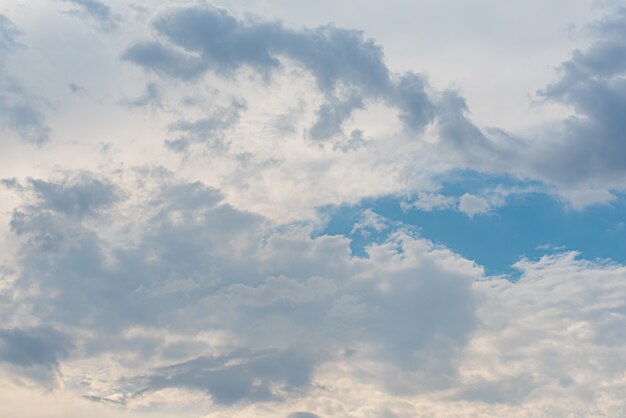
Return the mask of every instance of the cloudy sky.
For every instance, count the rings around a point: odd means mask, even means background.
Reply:
[[[199,1],[5,0],[0,7],[0,417],[248,418],[567,417],[622,417],[626,411],[626,2],[606,0],[440,0]]]

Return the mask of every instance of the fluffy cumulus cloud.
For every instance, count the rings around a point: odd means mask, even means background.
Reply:
[[[443,213],[443,227],[497,220],[509,200],[534,193],[555,196],[568,211],[622,196],[624,171],[622,146],[624,9],[611,12],[585,29],[587,47],[558,53],[548,65],[560,65],[552,82],[537,86],[537,106],[558,106],[557,115],[519,130],[480,124],[470,117],[476,97],[464,95],[462,85],[430,81],[427,59],[416,69],[388,56],[373,31],[348,28],[327,18],[300,21],[246,1],[230,1],[221,6],[203,1],[132,5],[119,1],[68,0],[5,5],[0,16],[0,127],[5,138],[0,144],[0,407],[1,416],[254,417],[319,418],[323,417],[506,416],[518,417],[626,416],[626,267],[619,262],[559,248],[537,258],[518,257],[514,273],[495,276],[456,247],[430,237],[414,218]],[[469,172],[505,180],[496,186],[479,183]],[[340,209],[356,207],[356,215],[346,219]],[[400,223],[393,211],[406,214]]]

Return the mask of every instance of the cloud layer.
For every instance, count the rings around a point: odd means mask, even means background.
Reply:
[[[557,106],[562,113],[519,131],[475,123],[462,87],[435,87],[427,75],[428,66],[396,70],[372,33],[326,22],[305,26],[249,12],[247,2],[230,2],[230,10],[204,1],[137,6],[114,1],[69,0],[10,7],[0,17],[0,128],[6,137],[0,145],[0,378],[0,415],[24,417],[82,415],[87,411],[96,416],[319,417],[504,416],[625,416],[626,266],[608,259],[586,260],[581,253],[544,245],[544,256],[530,260],[519,253],[518,276],[489,276],[483,267],[426,235],[411,219],[411,211],[462,212],[467,222],[497,219],[509,196],[556,196],[564,207],[575,209],[623,198],[624,186],[624,9],[617,9],[587,28],[588,45],[569,54],[550,83],[537,87],[537,106]],[[330,226],[350,204],[363,208],[336,234]],[[481,183],[468,173],[504,179],[496,186]],[[395,203],[376,209],[368,203],[384,197]],[[452,192],[443,189],[453,176],[461,177]],[[390,220],[393,210],[406,214],[404,222]]]

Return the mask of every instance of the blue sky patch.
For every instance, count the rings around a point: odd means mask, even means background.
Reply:
[[[352,240],[351,247],[354,255],[365,256],[365,246],[384,240],[392,230],[400,225],[413,229],[421,236],[444,246],[485,267],[488,274],[496,275],[501,274],[517,275],[512,265],[523,257],[533,259],[549,253],[578,250],[585,259],[610,259],[617,262],[626,262],[626,197],[620,194],[612,203],[593,205],[581,210],[573,210],[551,195],[539,192],[529,192],[508,195],[488,212],[471,217],[454,207],[430,210],[407,207],[407,203],[416,199],[393,196],[366,200],[357,205],[322,209],[331,214],[328,224],[319,234],[333,235],[338,234],[349,236]],[[537,183],[517,182],[513,179],[499,176],[481,176],[467,172],[464,176],[454,175],[440,192],[443,196],[457,198],[468,192],[479,196],[498,186],[505,188],[517,187],[521,190],[532,186],[539,188]],[[366,209],[388,219],[392,226],[378,231],[372,228],[364,231],[354,227],[359,221]]]

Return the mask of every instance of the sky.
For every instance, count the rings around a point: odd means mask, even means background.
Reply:
[[[570,0],[507,2],[492,0],[177,1],[67,0],[5,0],[0,7],[0,416],[50,418],[73,416],[144,418],[203,418],[620,417],[626,413],[626,3],[618,0]]]

